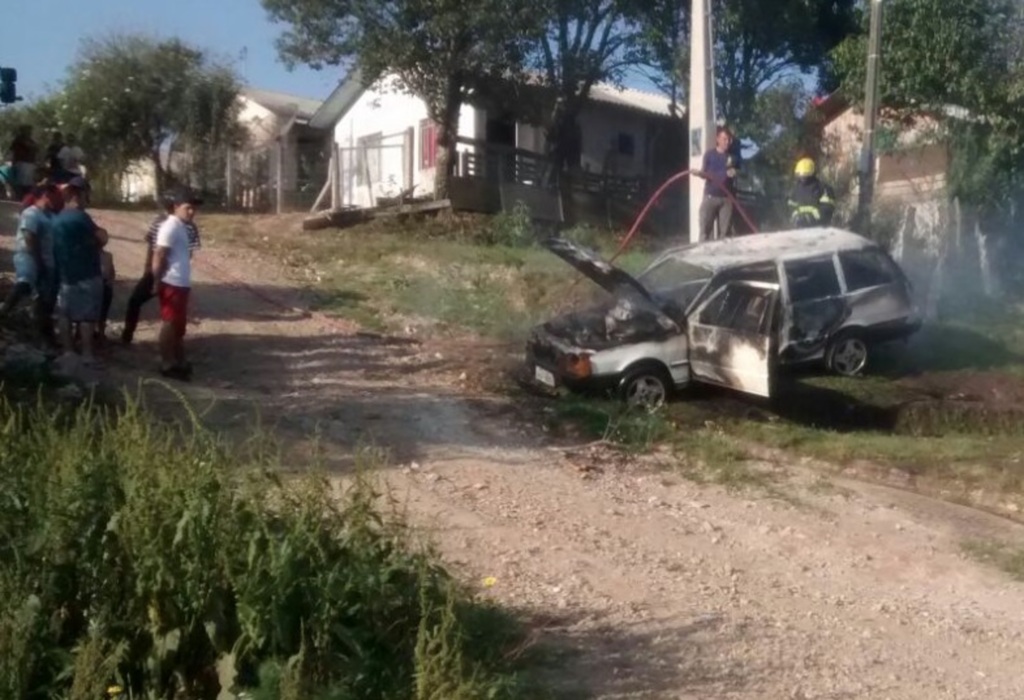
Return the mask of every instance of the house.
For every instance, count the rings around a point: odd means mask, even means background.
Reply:
[[[245,133],[244,147],[231,155],[226,186],[228,200],[248,208],[267,207],[271,202],[278,208],[307,205],[313,200],[309,194],[326,175],[326,161],[329,156],[324,146],[323,132],[310,127],[309,120],[321,106],[321,101],[268,90],[245,87],[240,91],[238,121]]]
[[[429,196],[433,194],[438,156],[435,126],[429,118],[424,100],[397,89],[394,76],[385,76],[367,87],[357,69],[335,89],[309,121],[310,128],[329,130],[333,135],[332,179],[323,189],[331,192],[332,208],[373,206],[388,198]],[[578,166],[585,182],[614,179],[621,183],[647,181],[675,167],[686,155],[673,160],[666,144],[680,142],[685,130],[678,117],[671,116],[669,98],[635,89],[599,84],[593,87],[589,101],[579,118],[580,154]],[[452,196],[460,182],[490,182],[496,188],[500,184],[534,187],[540,184],[547,161],[543,156],[546,144],[543,128],[471,97],[461,110],[458,121],[457,158]]]
[[[325,148],[323,132],[308,127],[309,118],[322,106],[320,101],[267,90],[245,87],[239,92],[237,120],[244,136],[242,147],[233,152],[216,154],[215,173],[201,172],[202,164],[187,154],[176,151],[163,159],[170,158],[168,169],[179,179],[202,189],[223,192],[226,202],[247,208],[268,208],[275,205],[280,191],[283,206],[298,204],[307,208],[312,199],[307,193],[326,177],[326,161],[329,156]],[[140,161],[130,165],[121,176],[120,187],[122,198],[129,202],[154,197],[156,190],[154,164],[148,161]]]
[[[874,198],[882,206],[896,207],[945,198],[949,159],[947,148],[937,137],[939,124],[935,118],[923,112],[919,115],[898,120],[886,117],[883,110],[877,125]],[[852,105],[838,92],[815,102],[813,106],[822,134],[822,170],[832,182],[849,183],[851,192],[856,192],[858,164],[863,143],[864,116],[862,110]],[[953,116],[957,114],[956,108],[946,108]]]

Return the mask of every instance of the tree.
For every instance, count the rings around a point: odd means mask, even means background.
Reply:
[[[758,0],[712,0],[716,94],[719,115],[744,134],[771,126],[759,118],[758,99],[763,92],[780,85],[786,86],[801,74],[807,75],[815,72],[827,82],[831,82],[831,49],[857,30],[856,0],[780,0],[773,2]],[[649,19],[653,24],[645,34],[648,60],[659,77],[656,83],[673,88],[688,82],[689,7],[675,0],[657,0]],[[782,93],[791,92],[785,86]]]
[[[1019,258],[1008,250],[999,255],[989,248],[998,239],[1000,245],[1023,248],[1019,205],[1024,197],[1024,133],[1020,127],[1024,120],[1024,67],[1021,54],[1022,8],[1018,0],[962,0],[954,4],[939,0],[896,0],[886,3],[881,42],[880,102],[883,120],[899,128],[901,122],[928,115],[937,126],[930,135],[931,140],[945,145],[948,152],[947,195],[963,204],[959,221],[974,231],[973,244],[966,249],[967,236],[944,236],[942,228],[933,232],[944,251],[934,268],[937,276],[946,264],[946,251],[952,250],[961,262],[978,263],[980,287],[987,294],[994,294],[1001,285],[996,262]],[[834,53],[843,91],[855,102],[863,97],[866,68],[866,17],[864,33],[841,44]],[[961,278],[957,296],[963,297],[964,286]]]
[[[1024,151],[1024,135],[1020,126],[1024,118],[1024,66],[1020,41],[1024,38],[1020,4],[1012,0],[963,0],[954,4],[938,0],[894,0],[886,4],[882,36],[880,102],[888,115],[896,120],[926,112],[940,124],[940,134],[950,143],[953,169],[950,174],[951,194],[972,203],[992,205],[1005,200],[1013,181],[1020,182],[1020,164]],[[866,16],[862,33],[843,42],[835,51],[835,64],[845,93],[855,101],[863,98],[866,68]],[[947,106],[962,109],[966,114],[951,114]]]
[[[435,197],[446,198],[453,166],[460,109],[480,80],[516,75],[522,67],[524,38],[532,33],[537,14],[531,8],[531,0],[261,0],[264,7],[274,20],[291,26],[278,39],[278,52],[287,65],[305,64],[318,70],[326,65],[360,69],[368,84],[386,75],[396,76],[396,88],[425,100],[428,115],[437,125],[438,155]]]
[[[114,35],[85,42],[58,98],[60,127],[79,136],[91,163],[106,163],[119,170],[135,160],[148,159],[154,166],[158,192],[167,183],[172,152],[180,148],[207,149],[223,145],[237,137],[236,116],[239,83],[231,70],[210,60],[204,52],[175,39],[161,40],[142,35]]]
[[[532,62],[541,70],[544,83],[554,94],[546,124],[547,147],[558,174],[578,159],[578,117],[594,84],[604,81],[620,83],[627,69],[642,65],[646,24],[643,19],[651,6],[644,0],[553,0],[547,4],[545,30],[536,39]]]
[[[52,96],[44,98],[0,109],[0,159],[3,159],[14,138],[17,128],[22,125],[29,125],[33,127],[33,137],[40,145],[41,149],[46,147],[47,133],[59,127],[58,108],[58,101]]]

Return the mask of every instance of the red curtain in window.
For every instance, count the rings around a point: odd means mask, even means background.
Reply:
[[[435,167],[437,155],[437,128],[435,123],[428,119],[424,119],[420,123],[421,166],[423,170]]]

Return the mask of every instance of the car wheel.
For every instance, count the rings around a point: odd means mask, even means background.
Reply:
[[[867,365],[869,354],[868,344],[858,333],[843,333],[830,343],[826,352],[826,365],[829,370],[842,376],[850,377],[859,375]]]
[[[654,410],[664,405],[670,396],[673,385],[666,371],[654,366],[644,366],[627,371],[620,383],[620,396],[627,406]]]

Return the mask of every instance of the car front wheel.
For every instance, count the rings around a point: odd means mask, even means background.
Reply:
[[[635,407],[650,410],[658,409],[665,404],[670,396],[673,385],[667,373],[662,369],[650,365],[629,370],[623,377],[620,383],[620,395],[623,401],[631,408]]]
[[[865,340],[858,333],[844,333],[831,342],[826,352],[826,365],[829,370],[842,376],[851,377],[859,375],[867,365],[869,356],[869,349]]]

